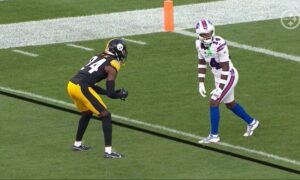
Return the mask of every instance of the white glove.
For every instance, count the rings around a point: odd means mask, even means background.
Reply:
[[[221,90],[218,86],[218,88],[216,88],[210,92],[211,95],[211,99],[216,100],[220,97],[222,93],[222,88]]]
[[[205,86],[203,82],[200,82],[199,85],[199,93],[200,93],[202,97],[206,97],[206,93]]]

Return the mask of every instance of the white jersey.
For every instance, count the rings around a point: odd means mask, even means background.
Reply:
[[[218,89],[221,78],[221,75],[222,69],[219,63],[222,62],[229,62],[229,69],[230,73],[224,85],[224,89],[223,89],[221,94],[216,100],[221,102],[228,103],[233,102],[234,98],[234,89],[238,81],[239,76],[237,71],[234,67],[230,59],[229,54],[228,48],[226,42],[222,37],[218,36],[214,36],[212,42],[211,46],[207,49],[200,40],[196,40],[196,48],[198,52],[198,58],[200,59],[204,59],[206,62],[211,68],[212,72],[214,75],[215,85]],[[212,94],[212,98],[213,100],[213,96]]]
[[[211,46],[208,48],[206,48],[202,42],[198,39],[196,41],[196,48],[198,52],[198,58],[200,59],[204,59],[206,62],[211,68],[211,70],[215,77],[220,77],[222,69],[221,68],[219,63],[221,62],[225,62],[229,61],[229,70],[230,70],[234,68],[229,56],[229,51],[226,42],[222,37],[218,36],[214,36],[212,42]]]

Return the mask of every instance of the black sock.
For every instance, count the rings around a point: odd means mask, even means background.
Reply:
[[[86,129],[92,116],[92,113],[83,113],[81,117],[78,124],[78,128],[76,136],[76,141],[81,141],[85,132]]]
[[[112,124],[111,115],[109,112],[107,115],[101,118],[102,120],[102,127],[104,135],[105,146],[111,146],[112,144]]]

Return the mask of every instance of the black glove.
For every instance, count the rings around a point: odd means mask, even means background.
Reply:
[[[124,101],[126,100],[124,99],[126,99],[128,95],[128,91],[123,88],[121,89],[116,90],[116,94],[117,93],[119,98]]]

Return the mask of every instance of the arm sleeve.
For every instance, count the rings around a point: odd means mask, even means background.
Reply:
[[[196,48],[198,55],[198,59],[204,59],[203,55],[200,53],[201,44],[200,40],[196,40],[195,43]]]
[[[96,85],[95,84],[92,88],[94,89],[96,93],[104,95],[108,94],[106,93],[108,92],[104,89]]]
[[[118,93],[116,93],[115,88],[115,81],[113,80],[107,80],[106,82],[107,92],[107,96],[113,99],[117,99],[120,98]]]

